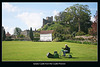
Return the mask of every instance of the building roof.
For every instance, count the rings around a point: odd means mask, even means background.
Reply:
[[[51,30],[47,31],[40,31],[40,34],[46,34],[53,33],[54,30]]]
[[[8,31],[6,35],[7,36],[11,36],[11,35]]]

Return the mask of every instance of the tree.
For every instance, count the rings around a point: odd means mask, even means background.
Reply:
[[[88,33],[88,28],[91,27],[92,22],[90,20],[91,16],[89,15],[91,14],[89,9],[88,5],[82,5],[76,4],[67,8],[62,12],[59,13],[59,17],[58,17],[61,22],[62,20],[64,24],[65,23],[69,22],[70,26],[73,32],[74,31],[85,31],[83,32]],[[55,20],[57,17],[56,15]],[[78,29],[77,30],[77,28],[78,28]]]
[[[22,30],[18,27],[17,26],[14,30],[14,35],[20,35],[20,34]]]
[[[30,29],[30,38],[33,42],[33,35],[32,26]]]
[[[88,5],[82,5],[76,4],[70,7],[65,9],[65,11],[68,13],[66,14],[70,16],[66,16],[70,19],[69,22],[73,21],[71,22],[73,22],[77,24],[78,24],[78,31],[81,31],[81,28],[84,28],[80,26],[83,24],[81,23],[85,24],[83,23],[89,23],[90,21],[90,16],[91,18],[90,13],[91,15],[89,8],[88,10]],[[85,27],[86,24],[83,26]]]
[[[22,38],[26,37],[23,35],[17,35],[17,37]]]
[[[65,19],[65,12],[63,10],[61,13],[60,11],[57,17],[57,14],[54,18],[57,20],[55,21],[64,21]]]
[[[89,29],[89,34],[93,35],[94,36],[98,35],[97,34],[97,23],[95,22],[90,26],[93,27]]]
[[[96,14],[94,16],[95,20],[92,24],[91,27],[93,27],[88,29],[89,33],[90,34],[94,36],[98,35],[97,34],[97,29],[98,17],[98,11],[96,11]]]
[[[36,32],[34,33],[34,37],[40,37],[40,33]]]
[[[3,40],[2,38],[3,42],[6,38],[5,28],[3,31]]]

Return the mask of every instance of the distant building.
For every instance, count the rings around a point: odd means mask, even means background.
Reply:
[[[48,23],[51,23],[53,20],[53,16],[49,17],[46,17],[46,19],[43,18],[43,26],[42,27]]]
[[[53,36],[52,38],[52,36],[53,30],[48,30],[50,31],[40,31],[40,41],[52,41]]]
[[[12,35],[11,37],[12,39],[16,39],[18,37],[16,35]]]
[[[29,37],[29,30],[25,30],[21,32],[21,35],[24,35],[25,37]]]
[[[7,37],[11,36],[11,35],[8,31],[6,35]]]

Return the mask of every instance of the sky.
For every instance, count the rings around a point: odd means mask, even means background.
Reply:
[[[31,26],[33,30],[41,28],[41,27],[43,24],[43,17],[45,20],[47,16],[48,17],[49,15],[49,17],[53,16],[53,20],[55,20],[54,17],[56,14],[57,16],[59,12],[64,11],[67,7],[74,6],[72,5],[77,4],[88,5],[91,12],[91,21],[94,21],[95,20],[94,17],[95,14],[98,9],[98,3],[96,2],[2,2],[2,25],[5,29],[5,31],[11,33],[9,34],[13,34],[14,32],[14,28],[17,27],[21,28],[22,31],[27,30],[31,29],[30,28]]]

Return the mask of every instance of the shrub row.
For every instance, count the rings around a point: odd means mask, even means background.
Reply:
[[[81,37],[79,38],[72,37],[74,38],[71,39],[76,40],[85,40],[85,39]]]
[[[85,35],[86,34],[82,31],[80,31],[76,33],[76,37],[77,36]]]
[[[64,42],[66,42],[77,43],[82,44],[82,42],[73,40],[64,40]]]
[[[33,41],[35,42],[39,41],[40,38],[34,38]]]
[[[65,40],[62,42],[69,42],[74,43],[85,44],[90,44],[97,45],[97,41],[96,43],[86,42],[86,41],[82,43],[81,41],[69,40]]]
[[[23,41],[25,39],[15,39],[12,41]]]

